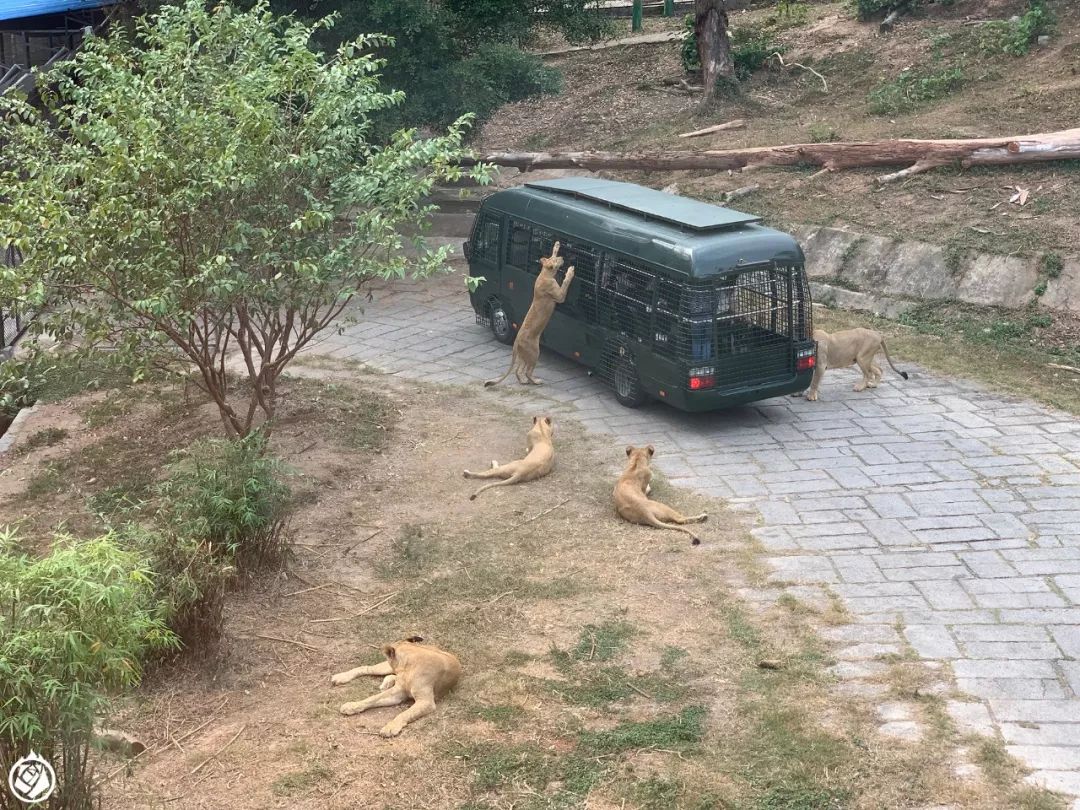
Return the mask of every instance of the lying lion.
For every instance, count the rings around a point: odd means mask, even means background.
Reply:
[[[466,478],[481,479],[497,478],[502,480],[482,486],[470,496],[470,500],[475,500],[480,493],[493,487],[511,485],[519,483],[535,481],[548,475],[554,467],[555,455],[552,441],[553,431],[553,423],[550,416],[534,416],[532,426],[527,435],[527,454],[523,459],[500,465],[494,459],[489,470],[477,473],[464,470],[462,475]]]
[[[651,490],[651,477],[650,460],[656,450],[651,444],[642,448],[626,447],[628,462],[615,487],[613,495],[617,514],[623,519],[631,523],[679,531],[690,535],[693,545],[699,545],[700,539],[693,531],[683,528],[681,524],[705,522],[708,516],[704,514],[693,517],[685,517],[671,507],[647,497]]]
[[[372,708],[397,705],[411,699],[415,702],[412,706],[395,717],[379,731],[382,737],[396,737],[410,723],[433,712],[436,708],[435,699],[440,699],[454,687],[460,678],[461,666],[457,657],[434,646],[422,645],[423,637],[413,636],[381,648],[387,660],[380,664],[358,667],[352,670],[334,675],[331,680],[333,685],[343,685],[362,675],[385,676],[380,687],[380,692],[362,701],[342,704],[339,711],[344,715],[358,714]]]
[[[566,299],[569,286],[575,275],[574,266],[568,267],[561,287],[556,280],[556,275],[563,264],[563,259],[558,254],[561,243],[555,242],[550,258],[541,258],[541,269],[534,284],[532,301],[513,344],[511,365],[502,377],[484,382],[485,387],[496,385],[504,380],[511,372],[515,373],[519,383],[539,385],[542,381],[532,376],[540,355],[540,339],[558,303],[563,303]]]
[[[826,370],[830,368],[845,368],[857,363],[864,377],[852,387],[855,392],[877,387],[883,374],[882,369],[873,361],[879,351],[883,352],[890,367],[906,381],[910,375],[896,368],[889,356],[884,337],[880,332],[864,328],[856,328],[831,334],[816,328],[812,334],[817,344],[816,364],[810,387],[805,393],[807,401],[817,401],[820,384]]]

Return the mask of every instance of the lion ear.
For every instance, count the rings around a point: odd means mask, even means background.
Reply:
[[[383,646],[382,651],[384,655],[389,661],[393,661],[396,656],[396,650],[394,646],[389,644]]]
[[[544,420],[550,427],[552,424],[552,419],[550,416],[546,416],[545,415]]]
[[[626,448],[626,454],[628,457],[632,455],[634,448],[633,446],[628,445]]]
[[[647,449],[649,456],[651,457],[655,454],[655,449],[653,445],[649,444],[646,449]]]
[[[535,416],[533,418],[533,422],[534,426],[536,424],[539,417]]]

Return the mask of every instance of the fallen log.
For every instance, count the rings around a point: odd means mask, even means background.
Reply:
[[[816,165],[828,172],[854,168],[904,166],[903,170],[880,176],[879,182],[886,183],[947,165],[970,166],[1018,164],[1080,158],[1080,128],[1056,132],[1012,137],[944,140],[905,139],[884,141],[799,144],[724,150],[674,151],[623,153],[599,152],[501,152],[484,154],[461,160],[463,166],[485,163],[528,171],[544,169],[623,170],[652,171],[689,170],[749,170],[765,167]]]
[[[741,128],[745,126],[745,119],[736,119],[731,121],[711,126],[701,129],[685,133],[679,134],[677,138],[686,138],[697,137],[722,131]]]

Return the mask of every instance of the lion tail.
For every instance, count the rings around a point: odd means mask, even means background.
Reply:
[[[888,363],[892,370],[901,376],[904,380],[908,380],[909,376],[907,372],[899,370],[893,363],[890,356],[884,339],[882,339],[882,348]]]

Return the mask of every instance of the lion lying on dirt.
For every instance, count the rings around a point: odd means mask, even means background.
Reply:
[[[557,255],[561,244],[556,241],[550,257],[540,259],[541,269],[534,284],[532,301],[513,344],[511,366],[501,378],[485,381],[485,387],[497,385],[514,371],[519,382],[540,385],[542,381],[532,376],[539,358],[541,335],[548,324],[557,304],[566,301],[569,286],[575,275],[574,266],[568,267],[561,287],[556,280],[556,275],[563,264],[563,259]]]
[[[421,644],[423,637],[413,636],[381,648],[387,660],[375,665],[360,667],[332,676],[332,685],[343,685],[362,675],[385,675],[380,687],[380,692],[362,701],[342,704],[339,711],[344,715],[358,714],[372,708],[397,705],[411,699],[415,702],[412,706],[395,717],[379,731],[382,737],[396,737],[410,723],[433,712],[436,708],[435,699],[440,699],[454,687],[460,678],[461,666],[456,656],[434,646]]]
[[[883,374],[882,369],[873,361],[879,351],[883,352],[890,367],[906,381],[909,375],[895,367],[888,353],[884,337],[880,332],[864,328],[856,328],[831,334],[816,328],[812,334],[817,344],[816,364],[811,384],[805,394],[807,401],[817,401],[820,384],[826,370],[830,368],[845,368],[857,363],[864,377],[852,387],[855,392],[877,387]]]
[[[691,530],[683,528],[681,524],[705,522],[708,516],[704,514],[693,517],[685,517],[671,507],[647,497],[651,490],[651,477],[650,460],[656,450],[651,444],[642,448],[626,447],[628,462],[615,487],[613,495],[617,514],[623,519],[631,523],[679,531],[690,535],[693,545],[700,544],[700,538]]]
[[[492,461],[491,469],[476,474],[465,469],[462,474],[466,478],[484,479],[497,478],[502,480],[482,486],[470,496],[470,500],[475,500],[480,493],[489,488],[539,480],[551,472],[554,466],[555,456],[552,440],[553,430],[553,423],[550,416],[534,416],[532,426],[527,435],[527,454],[523,459],[500,465],[496,461]]]

